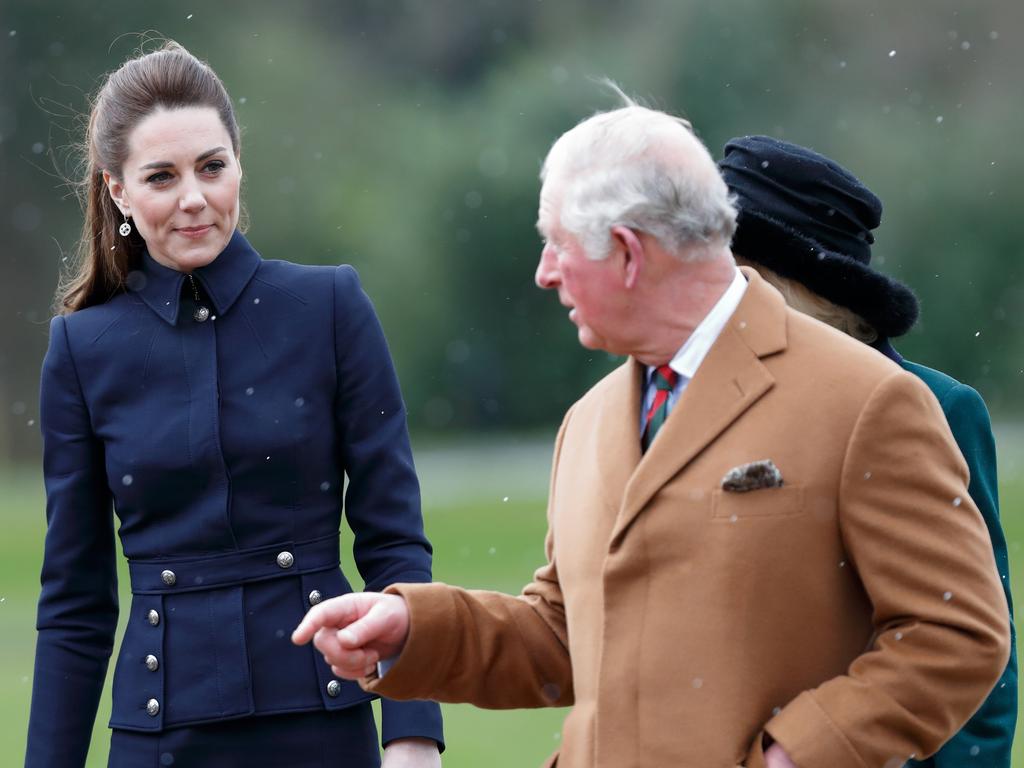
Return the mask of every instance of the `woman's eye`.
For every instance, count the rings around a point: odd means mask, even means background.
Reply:
[[[170,175],[166,172],[161,171],[150,176],[145,180],[149,183],[154,183],[158,184],[170,179]]]
[[[226,164],[220,160],[212,160],[203,167],[203,171],[209,173],[213,174],[217,173],[226,167]]]

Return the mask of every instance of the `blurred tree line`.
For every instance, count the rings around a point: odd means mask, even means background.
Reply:
[[[243,129],[244,196],[251,217],[249,238],[265,258],[356,265],[382,319],[398,367],[413,429],[441,434],[498,429],[554,428],[567,405],[619,360],[580,349],[563,307],[531,282],[540,246],[534,231],[540,162],[552,141],[580,118],[616,103],[592,78],[608,76],[651,104],[689,117],[716,157],[728,137],[764,132],[814,147],[848,166],[882,197],[886,207],[874,248],[874,263],[913,286],[922,301],[922,321],[898,346],[912,359],[940,368],[980,389],[997,417],[1012,418],[1024,410],[1024,303],[1019,184],[1024,165],[1018,142],[1022,113],[1024,5],[1010,0],[906,0],[900,3],[805,0],[634,0],[368,0],[179,4],[4,0],[0,23],[0,262],[0,461],[38,458],[37,387],[56,277],[72,254],[81,218],[72,187],[87,95],[149,35],[174,38],[214,66],[232,94]]]

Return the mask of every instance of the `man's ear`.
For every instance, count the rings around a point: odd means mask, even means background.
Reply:
[[[124,187],[123,183],[111,174],[108,170],[104,169],[102,172],[103,181],[111,198],[124,216],[127,217],[131,215],[130,208],[124,196]]]
[[[622,260],[622,265],[624,284],[627,289],[631,289],[635,287],[645,263],[646,255],[644,246],[640,239],[634,231],[627,227],[618,225],[611,228],[610,232],[612,237],[613,247]]]

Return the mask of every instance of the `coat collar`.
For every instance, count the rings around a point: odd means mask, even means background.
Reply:
[[[606,476],[612,498],[622,500],[612,537],[613,541],[621,537],[652,496],[769,390],[774,384],[774,378],[761,359],[785,350],[787,345],[787,311],[784,299],[752,269],[743,267],[742,271],[748,282],[747,291],[662,428],[661,432],[646,454],[640,455],[637,414],[644,366],[633,359],[613,374],[609,398],[620,406],[622,418],[611,419],[599,440],[611,439],[615,445],[622,445],[625,438],[632,438],[636,451],[626,451],[631,460],[618,471],[611,470]],[[610,450],[620,463],[623,455]]]
[[[871,346],[898,364],[902,365],[904,357],[893,347],[889,338],[885,337],[879,337]]]
[[[214,305],[217,314],[225,314],[238,298],[257,270],[261,260],[260,256],[237,229],[224,250],[210,263],[195,270],[193,274]],[[144,250],[139,277],[128,276],[128,290],[136,294],[159,316],[166,322],[172,325],[177,323],[185,275],[158,263]]]

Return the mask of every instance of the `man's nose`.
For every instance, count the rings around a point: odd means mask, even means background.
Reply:
[[[546,244],[543,249],[540,258],[535,274],[535,282],[538,287],[542,289],[549,289],[556,288],[559,282],[559,275],[557,267],[557,259],[555,254],[555,250],[550,244]]]

